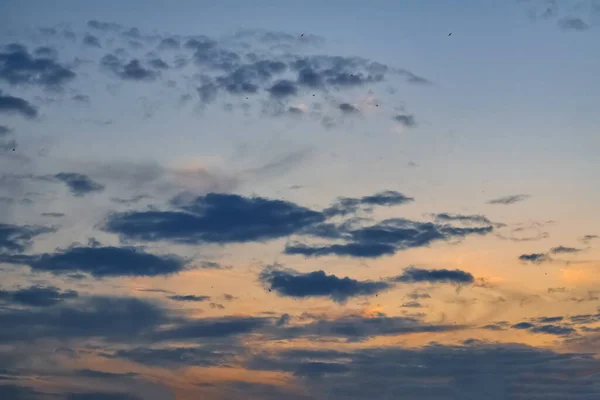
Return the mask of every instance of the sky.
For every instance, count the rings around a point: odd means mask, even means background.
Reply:
[[[600,397],[600,251],[599,72],[600,2],[591,0],[331,1],[82,1],[3,0],[0,6],[0,399],[116,400],[367,399],[590,399]]]

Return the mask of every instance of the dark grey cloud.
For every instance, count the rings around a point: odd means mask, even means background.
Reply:
[[[543,253],[533,253],[531,254],[523,254],[519,256],[519,260],[526,262],[539,263],[547,262],[551,261],[551,259],[547,254]]]
[[[598,239],[600,238],[600,236],[596,235],[586,235],[581,238],[581,241],[586,244],[593,240]]]
[[[122,29],[122,26],[118,24],[114,23],[95,20],[89,20],[86,25],[90,28],[103,31],[116,31]]]
[[[37,108],[27,101],[21,98],[12,96],[7,94],[0,90],[0,113],[9,114],[18,114],[24,117],[29,119],[37,117],[38,113]]]
[[[192,244],[203,243],[225,243],[263,241],[284,237],[295,233],[308,226],[324,221],[325,217],[321,213],[281,200],[271,200],[259,197],[249,198],[233,194],[221,194],[211,193],[204,196],[200,196],[185,204],[173,204],[178,209],[171,211],[146,211],[119,213],[109,216],[104,229],[110,232],[119,234],[122,238],[149,241],[167,240],[172,242]]]
[[[0,223],[0,255],[4,253],[19,253],[24,251],[30,247],[34,238],[43,234],[50,233],[56,231],[52,228],[39,226],[16,225]]]
[[[414,292],[410,293],[405,297],[407,297],[413,300],[428,299],[432,298],[431,297],[428,293]]]
[[[84,37],[83,42],[86,46],[100,48],[102,47],[99,39],[95,36],[90,34],[86,34]]]
[[[71,98],[75,101],[77,101],[83,103],[89,103],[90,101],[90,97],[86,95],[78,94],[74,96]]]
[[[76,301],[64,302],[53,307],[22,309],[6,309],[0,310],[0,339],[4,342],[27,341],[45,338],[100,338],[105,340],[129,342],[132,337],[139,337],[143,334],[155,330],[159,325],[172,321],[166,310],[150,302],[134,298],[104,297],[92,297],[90,298],[80,298]]]
[[[66,300],[75,298],[79,295],[76,291],[70,290],[63,291],[56,287],[51,286],[47,287],[41,286],[32,286],[28,288],[6,291],[8,290],[0,290],[0,301],[5,301],[28,306],[41,307],[47,307],[55,305]]]
[[[360,112],[360,110],[356,107],[351,104],[347,103],[340,103],[338,107],[343,113],[348,114],[355,114]]]
[[[65,216],[65,214],[64,213],[52,212],[45,212],[40,214],[41,216],[48,217],[59,218]]]
[[[101,66],[112,72],[115,75],[124,80],[141,81],[154,81],[158,76],[158,72],[144,67],[139,59],[133,59],[128,62],[113,54],[106,54],[100,61]]]
[[[17,264],[25,264],[35,271],[43,271],[61,275],[77,272],[89,274],[97,278],[125,276],[154,276],[175,274],[183,270],[186,264],[185,260],[173,255],[155,255],[134,248],[122,247],[78,247],[74,246],[64,250],[58,250],[54,253],[29,256],[23,256],[9,260],[4,260]]]
[[[26,47],[20,44],[14,43],[4,47],[0,54],[0,80],[3,80],[13,85],[38,85],[47,88],[57,88],[70,81],[76,77],[76,73],[62,65],[52,58],[44,57],[37,57],[29,53]]]
[[[65,400],[144,400],[137,396],[131,394],[119,392],[87,392],[83,393],[68,393]]]
[[[304,244],[294,243],[286,245],[285,253],[301,255],[313,257],[329,255],[335,255],[355,257],[375,258],[416,247],[425,247],[436,241],[442,241],[452,239],[461,239],[470,235],[484,235],[493,231],[493,226],[463,228],[446,225],[438,225],[431,223],[418,222],[397,218],[382,221],[372,226],[353,228],[340,227],[337,236],[350,242],[346,244],[337,244],[308,246]]]
[[[502,205],[509,205],[514,204],[518,202],[520,202],[526,199],[531,196],[524,194],[520,194],[516,195],[512,195],[498,198],[494,199],[488,201],[487,204]]]
[[[209,296],[184,295],[183,295],[175,295],[171,296],[166,297],[171,300],[182,302],[203,302],[211,299],[211,297]]]
[[[403,308],[420,308],[422,307],[421,303],[420,303],[416,301],[411,301],[409,302],[404,303],[400,306]]]
[[[399,123],[406,127],[412,127],[416,126],[416,121],[413,115],[404,115],[400,114],[393,117],[394,120]]]
[[[328,217],[339,215],[343,216],[358,211],[361,206],[393,206],[411,203],[414,202],[414,198],[406,196],[403,194],[396,191],[383,191],[375,194],[358,198],[349,198],[343,197],[338,199],[336,203],[323,211],[324,214]]]
[[[600,396],[600,384],[588,377],[600,370],[600,362],[591,354],[569,353],[560,353],[545,349],[515,344],[490,344],[478,341],[471,341],[462,346],[446,346],[433,343],[416,349],[385,346],[345,352],[328,350],[288,349],[278,352],[258,354],[246,362],[249,369],[292,372],[311,362],[316,362],[340,365],[339,373],[322,374],[318,380],[306,379],[302,381],[303,389],[317,398],[333,400],[386,399],[423,399],[432,400],[463,399],[476,400],[484,398],[494,400],[559,399],[587,400]]]
[[[584,22],[581,18],[575,17],[564,17],[558,21],[559,27],[564,30],[585,31],[590,28],[588,24]]]
[[[556,254],[569,254],[581,252],[582,250],[577,248],[561,246],[559,246],[551,249],[551,253]]]
[[[22,386],[9,384],[0,385],[0,398],[10,400],[38,400],[44,393],[39,392],[30,388]]]
[[[523,330],[527,330],[533,333],[547,334],[551,335],[560,336],[567,336],[572,334],[576,332],[576,329],[568,326],[551,324],[547,324],[539,325],[534,323],[526,322],[522,322],[511,326],[511,328],[516,329]],[[549,322],[558,322],[562,319],[551,318]],[[536,321],[544,324],[544,319],[540,318]]]
[[[268,318],[256,317],[246,317],[230,316],[232,317],[206,318],[187,321],[176,326],[154,332],[148,339],[158,341],[167,341],[188,340],[204,338],[214,338],[231,337],[250,333],[272,324],[272,320]]]
[[[423,282],[434,283],[469,284],[474,282],[474,278],[472,274],[461,270],[434,269],[430,270],[417,268],[410,266],[412,267],[405,268],[402,274],[393,278],[393,281],[405,283],[419,283]]]
[[[387,255],[392,255],[396,253],[397,249],[394,245],[389,244],[367,243],[359,243],[337,244],[321,246],[310,246],[300,243],[286,245],[285,250],[285,254],[292,255],[302,255],[308,257],[316,257],[332,255],[352,257],[363,258],[376,258]]]
[[[160,42],[158,46],[159,49],[166,49],[173,50],[178,49],[182,46],[181,45],[180,41],[174,38],[165,38],[160,41]]]
[[[4,125],[0,125],[0,137],[3,137],[8,135],[12,133],[12,129]]]
[[[178,367],[187,365],[207,367],[212,366],[227,366],[228,362],[232,361],[235,356],[232,352],[233,346],[229,345],[222,349],[216,346],[188,347],[154,348],[137,347],[127,350],[120,350],[110,355],[105,355],[105,357],[126,359],[144,365],[162,367]]]
[[[568,317],[570,323],[575,324],[591,324],[595,323],[600,322],[600,314],[578,314],[580,315],[575,315]]]
[[[169,67],[169,65],[164,61],[160,58],[154,58],[148,61],[149,65],[155,69],[160,70],[168,69]]]
[[[282,296],[295,297],[329,297],[333,300],[339,302],[344,302],[352,297],[363,296],[371,296],[391,287],[389,283],[384,282],[364,281],[359,281],[348,277],[340,278],[334,275],[328,275],[323,271],[315,271],[307,273],[302,273],[289,269],[283,269],[275,267],[268,267],[260,273],[260,281],[270,289]]]
[[[515,329],[519,329],[521,330],[533,328],[535,325],[531,323],[526,322],[522,322],[511,326],[511,328]]]
[[[274,83],[268,90],[268,91],[273,97],[281,99],[296,95],[298,90],[294,82],[287,80],[281,80]]]
[[[489,324],[482,327],[482,329],[484,329],[494,331],[501,331],[505,330],[504,327],[497,324]]]
[[[482,215],[465,215],[457,214],[441,213],[439,214],[433,214],[433,215],[437,222],[455,222],[453,221],[472,223],[478,223],[482,224],[491,225],[492,223],[488,218]]]
[[[557,316],[555,317],[543,317],[535,318],[534,320],[539,323],[550,323],[559,322],[563,320],[565,318],[561,316]]]
[[[321,319],[307,324],[301,325],[290,326],[280,329],[277,334],[283,337],[294,338],[300,337],[312,339],[331,337],[344,338],[350,340],[364,340],[371,337],[382,336],[392,336],[406,334],[430,332],[447,332],[466,328],[455,324],[451,325],[437,325],[424,323],[414,318],[404,317],[393,317],[381,316],[370,318],[360,316],[352,315],[334,319]]]
[[[90,193],[99,192],[103,191],[106,187],[96,182],[89,177],[83,174],[67,172],[63,172],[54,175],[54,178],[66,184],[73,195],[80,197]]]

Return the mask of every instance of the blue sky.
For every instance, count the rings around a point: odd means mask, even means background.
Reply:
[[[600,4],[594,1],[408,1],[396,2],[154,1],[54,2],[26,0],[0,3],[0,269],[0,397],[12,399],[255,399],[480,398],[589,398],[600,394],[600,386],[589,382],[600,369],[597,358],[600,187],[598,181],[600,58],[596,53]],[[528,375],[539,362],[550,367]]]

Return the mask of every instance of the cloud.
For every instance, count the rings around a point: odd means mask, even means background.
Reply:
[[[229,361],[233,361],[235,354],[231,352],[235,348],[231,345],[223,349],[216,346],[186,347],[156,348],[152,348],[138,347],[127,350],[119,350],[111,355],[105,355],[105,357],[126,359],[143,365],[160,367],[162,368],[186,366],[185,365],[206,367],[213,366],[225,366]]]
[[[64,250],[59,250],[54,253],[30,256],[24,256],[13,260],[12,263],[20,263],[28,265],[32,270],[48,272],[55,274],[66,274],[77,272],[89,274],[97,278],[127,276],[154,276],[175,274],[183,270],[185,265],[185,260],[173,255],[154,255],[134,248],[120,247],[78,247],[74,246]]]
[[[576,330],[572,328],[567,326],[555,325],[551,324],[539,325],[527,322],[522,322],[511,326],[511,328],[521,330],[528,330],[533,333],[539,333],[552,335],[559,336],[567,336],[572,334],[576,332]],[[543,318],[538,321],[543,323]]]
[[[24,226],[0,223],[0,255],[4,253],[19,253],[24,251],[32,245],[32,239],[46,233],[50,233],[56,231],[52,228],[37,226]]]
[[[296,95],[298,90],[294,82],[287,80],[280,80],[273,84],[268,90],[268,91],[273,97],[281,99]]]
[[[473,275],[467,272],[460,270],[435,269],[431,270],[421,269],[414,267],[409,267],[404,269],[404,272],[400,275],[394,278],[393,281],[405,283],[420,283],[422,282],[437,283],[468,284],[473,283],[474,279]]]
[[[96,36],[90,34],[86,34],[84,37],[83,42],[86,46],[100,48],[102,47],[99,40]]]
[[[165,310],[150,302],[134,298],[104,297],[87,297],[72,300],[78,301],[65,302],[53,307],[47,307],[42,310],[36,309],[8,309],[0,310],[0,340],[9,342],[34,340],[45,338],[99,338],[112,341],[116,340],[127,342],[133,337],[138,337],[144,333],[151,331],[170,320]]]
[[[271,320],[267,318],[255,317],[231,316],[232,317],[206,318],[188,321],[173,327],[154,332],[148,339],[158,341],[171,341],[196,339],[205,338],[215,338],[228,337],[247,334],[271,324]]]
[[[288,244],[285,249],[285,254],[295,254],[313,257],[332,255],[371,258],[376,258],[412,248],[427,246],[433,242],[447,240],[454,238],[463,238],[469,235],[484,235],[493,231],[493,226],[466,228],[461,228],[448,225],[439,225],[397,218],[382,221],[372,226],[362,227],[353,229],[342,226],[328,233],[332,236],[336,233],[338,237],[351,242],[346,244],[336,244],[317,246],[310,246],[298,243]]]
[[[238,195],[210,193],[204,196],[200,196],[185,204],[172,204],[179,209],[171,211],[143,211],[112,214],[104,226],[106,231],[119,234],[122,238],[149,241],[165,240],[180,243],[194,244],[203,243],[238,243],[269,240],[284,237],[297,232],[306,227],[324,220],[324,216],[320,213],[283,200],[271,200],[259,197],[249,198]]]
[[[416,301],[409,301],[411,302],[404,303],[400,306],[403,308],[420,308],[422,307],[421,303],[420,303]]]
[[[281,329],[278,333],[281,337],[288,338],[296,338],[300,337],[309,339],[316,338],[325,338],[330,337],[345,338],[351,340],[364,340],[371,337],[384,336],[393,336],[407,334],[431,332],[447,332],[464,329],[464,326],[454,325],[440,325],[424,323],[416,319],[407,317],[394,317],[380,316],[369,318],[355,315],[351,315],[335,319],[321,319],[307,324],[291,326]]]
[[[582,251],[581,249],[571,247],[559,246],[551,249],[551,253],[556,254],[569,254],[576,253]]]
[[[65,172],[54,175],[54,178],[66,184],[74,196],[80,197],[91,193],[104,191],[105,187],[104,186],[94,181],[86,175],[77,173],[70,173]]]
[[[8,135],[12,133],[12,129],[4,125],[0,125],[0,137],[3,137]]]
[[[547,291],[549,293],[563,293],[567,291],[568,290],[564,287],[558,287],[554,288],[548,288]]]
[[[338,199],[336,203],[323,211],[323,212],[327,217],[331,217],[339,215],[343,216],[349,214],[357,212],[361,206],[392,206],[406,204],[414,202],[414,198],[406,196],[396,191],[388,191],[379,192],[373,195],[366,196],[359,198],[349,198],[343,197]]]
[[[407,297],[413,300],[428,299],[432,298],[431,297],[428,293],[412,292],[413,293],[409,293],[406,297]]]
[[[67,400],[143,400],[140,397],[126,393],[116,392],[88,392],[84,393],[68,393],[66,399]]]
[[[158,72],[152,70],[144,67],[138,59],[133,59],[128,62],[119,58],[119,57],[113,54],[106,54],[100,61],[100,65],[110,71],[116,76],[124,80],[139,81],[154,81],[158,76]]]
[[[360,110],[356,107],[351,104],[347,103],[342,103],[337,107],[345,114],[355,114],[360,112]]]
[[[3,51],[0,51],[0,79],[5,81],[12,85],[39,85],[46,88],[56,88],[76,78],[76,73],[51,58],[31,56],[26,47],[20,44],[14,43],[4,47]]]
[[[167,298],[171,300],[182,302],[201,302],[206,301],[211,299],[211,297],[209,296],[184,295],[174,295],[172,296],[168,296]]]
[[[583,400],[597,397],[600,393],[600,385],[589,377],[600,371],[600,362],[589,354],[569,353],[560,353],[545,349],[516,344],[492,344],[473,340],[468,345],[458,346],[441,345],[433,343],[419,348],[408,348],[389,346],[374,347],[343,352],[330,350],[286,349],[276,352],[257,354],[247,362],[247,368],[259,370],[294,372],[311,361],[339,365],[342,373],[322,374],[318,380],[312,379],[302,380],[302,387],[306,393],[317,393],[320,397],[332,400],[354,400],[376,398],[396,398],[437,400],[448,399],[479,399],[484,398],[492,400],[517,399],[564,399]]]
[[[526,262],[539,263],[547,262],[551,261],[551,259],[547,254],[541,253],[533,253],[531,254],[523,254],[519,256],[519,260]]]
[[[385,282],[359,281],[348,277],[340,278],[334,275],[328,275],[323,271],[315,271],[307,273],[302,273],[289,269],[278,269],[273,267],[269,267],[262,271],[259,278],[262,283],[266,284],[269,289],[276,291],[280,296],[297,297],[328,297],[337,302],[346,302],[350,297],[365,296],[371,296],[389,288],[390,284]]]
[[[584,22],[581,18],[573,17],[566,17],[559,20],[558,23],[559,27],[564,30],[585,31],[589,29],[589,25]]]
[[[122,29],[122,26],[118,24],[114,23],[107,22],[95,20],[90,20],[87,22],[87,26],[93,29],[104,31],[116,31]]]
[[[377,258],[386,255],[393,255],[398,250],[395,246],[388,244],[366,243],[359,243],[337,244],[322,246],[310,246],[300,243],[294,244],[286,245],[285,250],[285,254],[292,255],[302,255],[308,257],[317,257],[331,255],[365,258]]]
[[[12,96],[7,94],[0,90],[0,113],[11,114],[15,113],[19,114],[24,117],[31,119],[37,117],[38,113],[37,109],[32,104],[25,100],[21,98]]]
[[[410,128],[416,126],[416,121],[413,115],[404,115],[400,114],[393,117],[394,120],[404,126]]]
[[[494,199],[488,201],[487,204],[502,205],[507,205],[516,204],[514,203],[520,202],[530,197],[531,196],[523,194],[519,194],[517,195],[511,195]]]
[[[434,218],[435,218],[436,222],[454,222],[454,221],[470,223],[477,223],[491,225],[492,223],[488,218],[482,215],[465,215],[457,214],[441,213],[439,214],[433,214]]]
[[[41,307],[47,307],[55,305],[66,300],[75,298],[78,296],[78,292],[72,290],[62,291],[56,287],[51,286],[47,287],[41,286],[33,286],[31,287],[12,291],[0,290],[0,300],[28,306]]]
[[[600,238],[600,236],[596,235],[586,235],[581,238],[581,241],[586,244],[593,240]]]

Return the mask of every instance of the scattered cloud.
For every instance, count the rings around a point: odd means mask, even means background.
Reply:
[[[550,249],[551,253],[556,254],[569,254],[581,252],[582,250],[577,248],[561,246],[560,246]]]
[[[519,260],[526,262],[530,262],[539,264],[540,263],[547,262],[551,261],[551,259],[547,254],[543,253],[533,253],[531,254],[523,254],[519,256]]]
[[[58,250],[54,253],[29,256],[22,256],[8,260],[5,260],[17,264],[25,264],[35,271],[42,271],[57,274],[67,274],[76,272],[89,274],[97,278],[109,277],[140,276],[154,276],[175,274],[183,270],[186,262],[182,259],[173,255],[155,255],[134,248],[122,247],[81,247],[73,246],[63,250]]]
[[[0,113],[11,114],[17,113],[26,118],[33,118],[37,117],[38,113],[37,108],[27,101],[21,98],[9,95],[0,90]]]
[[[289,269],[282,269],[274,267],[268,267],[260,273],[260,281],[268,286],[268,288],[275,291],[282,296],[295,297],[329,297],[333,300],[339,302],[345,302],[349,297],[366,296],[371,296],[390,288],[390,284],[385,282],[359,281],[348,277],[340,278],[334,275],[328,275],[323,271],[315,271],[307,273],[302,273]]]
[[[79,197],[92,193],[97,192],[102,192],[105,188],[104,186],[94,181],[86,175],[77,173],[71,173],[63,172],[55,175],[54,174],[54,178],[66,184],[73,195]]]
[[[37,57],[29,53],[27,47],[18,43],[7,44],[0,53],[0,80],[3,80],[12,85],[37,85],[47,88],[58,88],[76,77],[76,73],[68,68],[62,65],[52,58],[42,57]]]
[[[47,287],[41,286],[33,286],[28,288],[14,290],[10,291],[4,290],[0,290],[0,301],[4,301],[27,306],[40,307],[47,307],[55,305],[66,300],[76,298],[79,294],[75,291],[71,290],[63,291],[56,287],[51,286]]]
[[[461,270],[434,269],[432,270],[421,269],[414,267],[409,267],[404,269],[404,272],[400,275],[392,279],[397,282],[408,283],[419,283],[423,282],[434,283],[469,284],[474,282],[474,278],[472,274]]]
[[[184,295],[174,295],[172,296],[168,296],[167,298],[171,300],[182,302],[201,302],[206,301],[211,299],[211,297],[209,296]]]
[[[488,201],[487,204],[502,205],[511,205],[525,200],[530,197],[529,195],[521,194],[517,195],[511,195],[494,199]]]
[[[238,195],[210,193],[204,196],[200,196],[185,204],[172,204],[178,209],[171,211],[144,211],[117,213],[110,216],[105,226],[106,231],[119,234],[124,238],[147,241],[165,240],[180,243],[194,244],[201,243],[239,243],[255,241],[265,241],[291,235],[310,225],[321,222],[325,219],[321,213],[281,200],[271,200],[259,197],[249,198]]]
[[[559,27],[564,30],[585,31],[590,28],[588,24],[584,22],[581,18],[575,17],[566,17],[559,20],[558,23]]]
[[[399,114],[393,117],[394,120],[404,126],[410,128],[416,126],[416,121],[413,115],[407,115]]]

